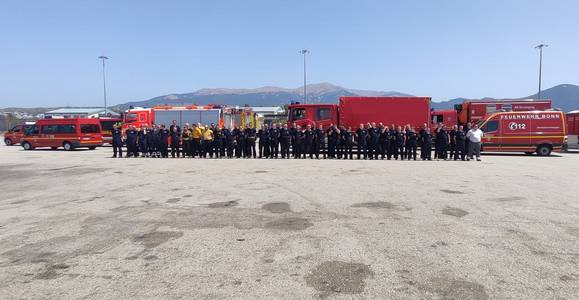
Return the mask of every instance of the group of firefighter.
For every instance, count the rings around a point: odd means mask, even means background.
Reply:
[[[433,131],[425,124],[417,133],[411,125],[401,126],[389,126],[373,123],[361,124],[355,132],[349,127],[330,125],[325,128],[321,125],[314,129],[311,125],[304,126],[281,124],[264,125],[258,130],[249,126],[245,129],[237,126],[232,129],[220,128],[214,124],[203,126],[199,124],[185,124],[181,129],[174,120],[168,129],[164,124],[136,128],[130,124],[123,137],[120,126],[116,125],[113,131],[113,157],[122,157],[122,144],[126,144],[128,157],[170,157],[227,158],[303,158],[353,159],[355,155],[359,159],[411,159],[416,160],[419,148],[421,160],[432,160],[432,153],[434,149],[434,159],[444,159],[465,160],[469,148],[467,134],[471,125],[448,128],[440,123]]]

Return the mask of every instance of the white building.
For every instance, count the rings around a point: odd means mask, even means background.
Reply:
[[[105,112],[104,108],[61,108],[55,110],[49,111],[44,114],[46,118],[97,118],[100,116],[105,116]],[[118,117],[119,114],[110,110],[107,110],[107,115],[113,117]]]

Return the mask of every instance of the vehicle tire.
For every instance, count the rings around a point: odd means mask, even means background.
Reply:
[[[542,144],[537,147],[537,151],[536,151],[538,156],[549,156],[551,153],[551,147],[550,145]]]
[[[89,146],[88,149],[91,150],[95,150],[96,148],[96,146]]]
[[[525,152],[526,155],[531,155],[535,152]]]
[[[22,145],[23,149],[26,150],[32,150],[32,147],[30,143],[28,142],[23,142]]]
[[[12,146],[13,144],[12,140],[8,138],[4,139],[4,142],[6,146]]]
[[[64,142],[63,145],[64,150],[69,151],[71,151],[73,148],[72,144],[69,142]]]

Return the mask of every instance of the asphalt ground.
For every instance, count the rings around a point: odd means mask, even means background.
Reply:
[[[195,298],[294,299],[299,298],[468,299],[577,299],[579,292],[579,153],[569,153],[546,157],[518,155],[485,155],[482,162],[431,161],[286,160],[242,159],[111,159],[111,148],[70,152],[46,150],[25,151],[18,147],[0,146],[0,298],[51,298],[60,299]]]

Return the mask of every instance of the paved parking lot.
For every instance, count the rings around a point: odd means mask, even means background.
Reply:
[[[281,160],[111,159],[111,148],[70,152],[41,150],[24,152],[20,147],[0,147],[0,283],[0,298],[79,298],[102,299],[151,298],[370,298],[403,299],[437,298],[444,299],[576,299],[579,294],[579,154],[563,154],[547,158],[518,155],[486,155],[482,163],[468,162]]]

